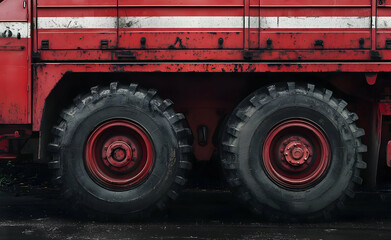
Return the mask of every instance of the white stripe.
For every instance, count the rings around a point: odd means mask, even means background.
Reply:
[[[371,28],[371,21],[370,17],[261,17],[260,23],[262,28],[288,29],[299,28],[310,29],[314,28],[321,29],[339,29],[362,28]]]
[[[377,28],[380,29],[387,29],[391,28],[391,17],[378,17],[377,20]]]
[[[119,24],[120,28],[171,28],[175,29],[176,28],[243,28],[243,17],[120,17]]]
[[[144,28],[161,29],[165,28],[169,29],[186,28],[214,28],[218,29],[231,28],[243,28],[243,22],[245,18],[246,28],[250,22],[250,28],[259,28],[259,21],[262,29],[268,29],[297,29],[343,29],[360,28],[367,29],[371,28],[371,17],[261,17],[260,19],[257,17],[195,17],[119,17],[119,27],[124,28],[135,29]],[[103,28],[112,29],[117,27],[117,17],[42,17],[38,19],[38,29],[80,29],[85,28],[90,29]],[[391,28],[391,18],[387,17],[380,17],[378,20],[378,28]]]
[[[0,38],[7,37],[8,37],[9,32],[8,32],[9,30],[12,34],[11,38],[17,38],[19,33],[21,38],[30,38],[30,24],[27,22],[0,22]],[[3,34],[6,32],[7,32],[4,37]]]
[[[108,29],[117,28],[117,17],[38,17],[37,25],[38,23],[38,29],[89,29],[106,28]]]
[[[318,28],[322,29],[331,28],[333,29],[338,28],[371,28],[371,17],[261,17],[260,19],[257,17],[245,17],[246,25],[247,27],[249,20],[251,28],[258,28],[260,23],[262,28],[268,29],[271,28],[275,29],[284,28],[290,29],[299,28]],[[198,28],[243,28],[243,17],[121,17],[119,22],[120,28]]]

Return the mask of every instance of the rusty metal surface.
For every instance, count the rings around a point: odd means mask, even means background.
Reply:
[[[156,63],[125,63],[107,64],[65,63],[63,64],[59,63],[35,64],[36,69],[33,90],[33,131],[39,131],[44,104],[47,97],[66,72],[74,73],[103,72],[175,72],[212,72],[214,73],[229,72],[243,73],[248,72],[388,72],[391,68],[391,63],[365,63],[361,62],[339,63],[324,63],[320,62],[302,63],[295,62],[285,63],[227,63]]]
[[[148,61],[152,62],[173,61],[181,62],[188,61],[200,62],[201,61],[216,62],[220,61],[231,62],[246,62],[287,61],[297,61],[301,62],[316,61],[324,61],[333,62],[346,61],[345,63],[357,61],[377,62],[381,61],[383,62],[391,60],[391,51],[387,50],[372,51],[370,50],[287,50],[281,51],[268,49],[256,50],[207,50],[171,49],[165,50],[75,50],[54,50],[56,51],[46,50],[40,51],[41,60],[53,62],[75,61],[106,62],[120,61],[125,62],[144,62]],[[130,58],[121,58],[117,55],[127,53]]]

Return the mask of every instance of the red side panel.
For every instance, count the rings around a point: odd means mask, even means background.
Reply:
[[[219,0],[198,1],[194,0],[189,1],[177,0],[152,0],[148,1],[130,0],[119,0],[119,47],[127,49],[224,49],[238,49],[243,48],[243,35],[244,21],[243,0],[231,0],[227,1]]]
[[[22,7],[23,7],[23,0],[2,0],[4,1],[0,1],[0,21],[26,21],[27,19],[27,11],[24,11]]]
[[[38,48],[42,50],[73,50],[80,49],[84,50],[97,49],[109,49],[117,47],[117,0],[90,0],[70,1],[62,0],[58,1],[42,0],[37,0],[37,7]]]
[[[0,124],[26,124],[31,122],[30,117],[30,60],[29,56],[30,46],[30,24],[28,21],[28,9],[30,5],[22,0],[5,0],[0,3],[0,91]]]
[[[378,60],[371,50],[380,49],[386,51],[380,52],[383,61],[391,59],[391,33],[391,1],[369,0],[325,0],[321,1],[309,0],[57,0],[37,0],[37,24],[38,29],[37,48],[41,53],[42,61],[73,61],[78,60],[101,61],[190,61],[214,60],[219,61],[246,61],[250,59],[256,61],[294,60],[319,61],[339,61]]]
[[[258,9],[252,8],[251,15],[252,29],[255,25],[260,28],[260,36],[255,36],[253,28],[252,41],[252,46],[258,46],[264,49],[277,49],[281,50],[290,49],[316,49],[320,50],[333,49],[369,49],[371,46],[371,0],[360,0],[356,1],[348,0],[326,0],[322,1],[304,0],[262,0]]]
[[[283,6],[281,5],[292,7],[322,7],[339,6],[343,7],[344,6],[358,6],[356,7],[369,6],[370,4],[370,0],[323,0],[319,1],[313,0],[261,0],[263,6]]]
[[[243,4],[243,0],[137,0],[139,1],[133,0],[118,0],[119,4],[119,6],[135,6],[133,7],[139,6],[143,7],[147,6],[156,7],[173,7],[177,6],[188,7],[198,7],[203,6],[201,7],[226,6],[233,6],[235,7],[239,5],[242,6]]]
[[[376,23],[377,34],[376,35],[376,48],[379,49],[391,49],[391,1],[381,1],[381,5],[378,0],[377,2],[378,6],[377,11],[377,15],[378,17]]]
[[[87,7],[91,6],[104,7],[113,7],[113,3],[115,5],[117,0],[72,0],[46,0],[38,0],[38,4],[42,7]]]

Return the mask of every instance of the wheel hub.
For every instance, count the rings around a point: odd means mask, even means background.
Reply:
[[[125,150],[121,148],[117,148],[119,149],[115,149],[113,153],[113,158],[114,160],[119,162],[123,160],[124,160],[125,156],[126,158],[126,152],[127,154],[126,150]]]
[[[295,137],[300,141],[292,141],[287,144],[283,152],[284,158],[290,165],[297,167],[297,166],[301,166],[307,162],[309,160],[311,148],[305,144],[305,140],[298,136]]]
[[[314,184],[324,176],[330,161],[330,148],[329,143],[323,131],[313,124],[304,120],[290,120],[281,123],[272,129],[267,136],[264,143],[262,153],[262,159],[267,173],[271,179],[287,188],[300,189],[305,188]]]
[[[146,178],[151,170],[154,158],[154,153],[152,143],[148,135],[139,125],[129,121],[123,120],[112,120],[97,127],[95,131],[90,136],[87,142],[85,150],[85,164],[90,174],[100,183],[109,187],[123,188],[132,186]]]
[[[133,152],[131,146],[127,143],[125,141],[119,140],[116,141],[115,139],[120,139],[117,137],[112,139],[111,139],[104,145],[103,150],[102,156],[104,157],[106,166],[111,167],[121,168],[124,167],[129,164],[134,165],[131,161],[133,157]]]

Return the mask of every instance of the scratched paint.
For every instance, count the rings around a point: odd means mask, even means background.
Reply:
[[[29,53],[30,27],[27,16],[27,5],[23,6],[23,1],[19,0],[5,0],[0,5],[0,85],[0,124],[25,124],[30,123],[29,114],[30,93],[28,88],[30,79],[28,74],[31,67],[29,64]]]

